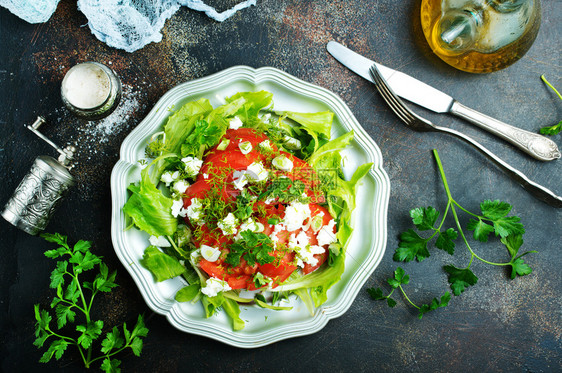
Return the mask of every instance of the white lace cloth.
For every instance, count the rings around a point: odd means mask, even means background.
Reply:
[[[197,11],[203,12],[209,17],[219,22],[226,20],[240,10],[256,4],[256,0],[246,0],[225,11],[220,13],[214,8],[206,4],[201,0],[78,0],[78,9],[87,17],[90,30],[101,41],[112,47],[123,49],[128,52],[133,52],[152,42],[159,42],[162,38],[160,31],[166,22],[182,5]],[[46,22],[54,12],[60,0],[0,0],[0,5],[6,8],[19,17],[30,23],[39,23]]]

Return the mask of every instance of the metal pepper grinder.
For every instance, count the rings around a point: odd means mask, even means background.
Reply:
[[[76,148],[72,146],[68,146],[63,150],[38,131],[39,127],[45,123],[45,119],[39,116],[31,126],[27,125],[26,127],[54,148],[60,153],[58,159],[48,156],[40,156],[36,158],[30,170],[25,176],[2,211],[2,215],[7,221],[31,235],[35,235],[44,230],[57,207],[75,181],[69,170],[73,167],[72,162]]]

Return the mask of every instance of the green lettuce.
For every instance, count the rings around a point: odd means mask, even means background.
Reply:
[[[304,113],[287,111],[275,112],[280,116],[289,118],[296,122],[306,129],[313,133],[320,135],[328,139],[331,137],[331,128],[333,120],[333,113],[329,111],[310,113]]]
[[[159,282],[176,277],[182,274],[186,271],[185,267],[175,258],[164,253],[154,246],[150,246],[145,249],[143,257],[140,261],[141,264],[152,273],[156,282]]]
[[[213,111],[213,107],[207,99],[202,98],[196,101],[185,103],[179,110],[169,117],[165,126],[164,125],[165,141],[165,148],[168,153],[180,154],[181,146],[185,140],[193,130],[197,121],[202,119],[207,115]]]
[[[178,223],[177,219],[171,213],[171,209],[173,201],[172,199],[163,195],[149,179],[147,168],[141,174],[141,180],[138,185],[132,184],[127,188],[132,194],[123,207],[123,212],[130,217],[137,228],[154,236],[169,236],[173,235],[177,228]]]

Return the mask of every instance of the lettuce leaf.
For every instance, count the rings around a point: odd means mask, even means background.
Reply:
[[[329,111],[320,112],[312,113],[305,113],[286,111],[282,111],[280,112],[276,112],[276,114],[282,117],[286,117],[293,120],[298,123],[304,128],[314,133],[322,136],[328,140],[331,136],[331,128],[333,120],[333,113]]]
[[[247,122],[251,123],[258,118],[259,111],[269,108],[273,103],[273,94],[264,90],[257,92],[240,92],[226,99],[227,102],[232,102],[242,98],[245,102],[236,114],[241,118],[243,122],[247,123]]]
[[[177,229],[178,221],[171,213],[171,208],[173,200],[163,195],[150,180],[146,168],[141,174],[141,180],[138,185],[132,184],[128,188],[132,194],[123,207],[123,212],[130,217],[137,228],[154,236],[172,236]]]
[[[182,145],[187,137],[193,130],[196,122],[213,111],[213,107],[207,99],[202,98],[196,101],[190,102],[183,105],[178,111],[168,118],[167,122],[164,128],[165,136],[165,147],[168,152],[172,153],[179,154]]]
[[[231,299],[225,297],[223,302],[222,307],[231,319],[233,323],[233,330],[236,331],[241,330],[245,327],[245,323],[240,317],[240,311],[239,304],[235,301]]]
[[[151,245],[145,249],[143,257],[140,261],[141,265],[152,273],[156,282],[159,282],[176,277],[182,274],[186,271],[185,267],[175,258],[164,253],[156,247]]]

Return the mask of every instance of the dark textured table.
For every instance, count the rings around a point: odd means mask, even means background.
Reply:
[[[74,143],[79,147],[74,174],[79,182],[58,210],[47,231],[66,233],[71,241],[85,239],[93,241],[95,252],[104,256],[110,268],[117,269],[119,288],[97,300],[108,324],[133,323],[138,313],[144,313],[150,330],[140,359],[129,353],[121,356],[123,371],[425,371],[514,371],[553,372],[562,370],[561,212],[533,198],[470,146],[450,136],[434,133],[416,133],[403,126],[378,96],[373,86],[344,68],[326,52],[326,43],[334,39],[388,66],[404,71],[448,92],[468,106],[532,132],[562,119],[562,102],[538,78],[544,73],[553,85],[562,90],[562,1],[543,0],[543,20],[539,36],[530,51],[515,65],[493,74],[474,75],[454,70],[430,54],[413,22],[419,2],[394,0],[302,1],[264,0],[221,24],[184,7],[165,24],[162,41],[132,53],[110,48],[93,37],[74,1],[62,1],[48,23],[30,25],[0,7],[0,96],[2,100],[0,149],[1,203],[5,203],[38,154],[54,155],[50,148],[22,126],[43,114],[49,123],[42,131],[57,144]],[[388,237],[386,255],[346,313],[313,335],[282,341],[263,348],[243,350],[175,330],[164,317],[149,311],[134,283],[113,252],[110,235],[110,172],[118,157],[119,145],[165,92],[180,83],[211,74],[234,65],[272,66],[339,94],[381,149],[392,186],[388,212]],[[479,283],[451,301],[449,307],[426,315],[421,322],[399,296],[395,310],[369,298],[366,287],[382,286],[398,264],[391,259],[400,233],[411,226],[408,211],[417,206],[445,207],[446,197],[431,151],[438,148],[454,197],[470,210],[477,211],[480,200],[499,199],[509,202],[526,227],[523,250],[538,250],[525,258],[534,273],[510,281],[509,271],[479,263],[472,265]],[[2,220],[0,224],[0,370],[7,372],[32,371],[76,372],[82,369],[80,355],[70,347],[61,360],[43,364],[37,362],[43,352],[34,348],[34,303],[47,307],[54,294],[47,286],[54,263],[42,255],[52,245],[20,231]],[[89,122],[75,119],[64,107],[59,94],[61,79],[72,65],[89,59],[111,66],[121,76],[125,99],[109,121]],[[562,194],[560,160],[548,163],[533,160],[506,143],[452,116],[421,112],[435,122],[469,134],[536,181]],[[459,240],[455,257],[434,249],[428,261],[402,265],[411,276],[410,295],[417,303],[428,302],[448,289],[444,263],[465,265],[469,257]],[[504,248],[496,239],[488,244],[473,244],[482,256],[499,261],[508,258]],[[553,138],[562,146],[560,135]]]

